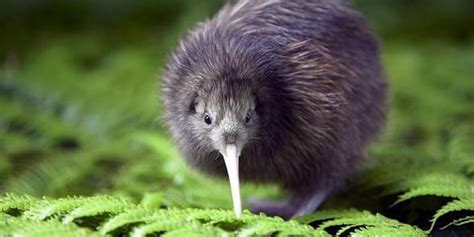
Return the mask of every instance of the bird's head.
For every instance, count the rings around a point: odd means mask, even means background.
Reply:
[[[256,110],[257,102],[256,98],[251,89],[244,80],[233,80],[228,79],[220,81],[212,81],[198,90],[191,106],[193,113],[191,120],[194,132],[201,134],[203,140],[206,140],[211,143],[211,149],[218,150],[224,157],[229,147],[235,146],[237,155],[239,156],[243,148],[251,142],[256,136],[258,131],[259,116]]]

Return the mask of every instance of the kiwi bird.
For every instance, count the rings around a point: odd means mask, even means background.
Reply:
[[[234,207],[240,208],[238,185],[239,179],[252,182],[278,184],[287,194],[287,198],[280,201],[251,201],[250,210],[290,218],[307,214],[314,211],[327,197],[340,189],[345,182],[357,171],[365,157],[365,151],[384,123],[386,107],[386,83],[380,61],[378,42],[359,13],[340,1],[334,0],[236,0],[229,2],[212,18],[197,25],[183,38],[168,60],[161,83],[165,122],[171,135],[188,164],[200,171],[213,176],[229,177],[234,198]]]

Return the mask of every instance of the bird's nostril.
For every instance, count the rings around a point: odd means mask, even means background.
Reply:
[[[233,133],[227,132],[229,133],[224,133],[224,137],[226,144],[234,144],[236,142],[237,134],[232,132]]]

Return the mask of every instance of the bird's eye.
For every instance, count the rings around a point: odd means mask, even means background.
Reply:
[[[209,125],[213,122],[212,121],[209,115],[206,113],[204,116],[204,122]]]
[[[245,120],[246,123],[249,123],[251,119],[251,117],[250,113],[247,113]]]

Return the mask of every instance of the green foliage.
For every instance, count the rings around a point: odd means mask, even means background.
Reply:
[[[58,237],[69,236],[73,237],[94,236],[99,236],[91,231],[79,227],[75,225],[65,225],[56,220],[46,221],[36,221],[25,219],[4,217],[0,219],[0,229],[2,229],[2,236],[14,236],[37,237],[47,236],[54,237]]]
[[[358,231],[362,233],[377,233],[375,231],[382,231],[389,235],[397,233],[412,236],[424,236],[424,232],[419,229],[385,217],[379,214],[374,215],[367,211],[359,212],[354,210],[344,211],[321,212],[305,217],[300,220],[285,221],[278,217],[268,217],[264,215],[256,215],[245,211],[240,219],[236,219],[233,211],[220,209],[166,208],[152,208],[130,202],[124,199],[107,196],[85,197],[72,197],[56,199],[35,199],[29,196],[8,195],[0,199],[0,205],[3,215],[1,224],[8,226],[5,231],[13,235],[22,233],[30,228],[36,229],[25,234],[35,236],[41,234],[69,234],[74,235],[87,232],[102,236],[124,234],[132,236],[143,236],[160,233],[169,236],[259,236],[273,233],[279,236],[331,236],[326,230],[329,227],[340,227],[337,234],[349,233]],[[322,223],[315,229],[308,224],[321,219]],[[11,215],[12,210],[16,210],[15,215]]]
[[[395,220],[387,218],[379,214],[372,214],[366,211],[361,212],[354,210],[350,210],[346,211],[321,211],[311,215],[300,218],[303,222],[308,223],[316,221],[325,221],[318,226],[317,230],[322,231],[330,227],[340,227],[336,234],[337,236],[341,236],[350,232],[355,231],[351,234],[355,235],[368,236],[377,235],[381,233],[385,236],[425,236],[426,234],[418,228],[405,224],[399,222]]]
[[[144,2],[122,1],[112,7],[99,1],[73,1],[69,4],[46,0],[33,7],[28,2],[8,1],[0,3],[0,142],[0,194],[0,235],[37,236],[106,236],[161,234],[171,236],[224,236],[287,235],[422,236],[474,229],[474,83],[472,79],[474,64],[473,31],[466,22],[472,19],[472,2],[457,0],[449,4],[439,0],[407,6],[399,1],[354,1],[355,5],[367,12],[376,28],[384,36],[383,57],[391,92],[390,113],[385,132],[369,151],[370,158],[359,176],[352,179],[342,193],[328,199],[317,213],[290,221],[244,212],[242,219],[236,220],[233,215],[227,182],[204,176],[188,169],[162,127],[157,78],[167,56],[179,37],[195,22],[208,16],[219,6],[219,1],[207,1],[197,5],[190,0]],[[277,187],[245,184],[242,188],[244,202],[249,196],[276,199],[282,195]],[[115,12],[114,16],[106,17],[99,13],[105,9]],[[419,21],[420,14],[431,20]]]
[[[463,211],[467,211],[474,212],[474,195],[469,196],[471,197],[463,198],[450,202],[437,211],[432,222],[433,222],[432,229],[434,225],[439,218],[451,212]],[[471,223],[474,221],[474,215],[469,215],[471,216],[468,216],[453,220],[446,226],[442,228],[444,228],[448,227],[451,225],[462,225],[466,224]]]

